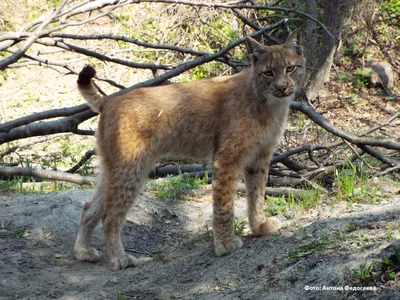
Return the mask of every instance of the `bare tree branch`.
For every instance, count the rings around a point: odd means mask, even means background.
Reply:
[[[96,154],[95,149],[90,149],[92,150],[88,150],[81,159],[81,160],[68,170],[65,172],[70,173],[74,173],[78,170],[94,155]]]
[[[67,107],[56,109],[50,110],[33,114],[17,119],[1,124],[0,125],[0,132],[8,132],[13,129],[20,126],[29,124],[34,122],[43,120],[48,119],[60,117],[71,116],[88,110],[87,104],[83,104],[73,107],[65,108]]]
[[[14,128],[10,130],[6,133],[0,133],[0,144],[2,144],[11,141],[29,137],[45,135],[67,132],[76,132],[78,129],[78,125],[84,121],[96,115],[94,112],[89,109],[78,113],[72,116],[62,118],[58,120],[46,122],[40,122],[22,126]]]
[[[79,175],[56,171],[44,170],[30,168],[16,167],[12,167],[0,166],[0,174],[10,177],[13,176],[36,177],[46,179],[65,181],[82,185],[92,185],[95,181],[95,177],[85,176],[81,176]]]
[[[152,64],[138,63],[133,62],[120,59],[116,58],[90,50],[64,42],[61,40],[54,40],[46,38],[37,39],[36,43],[48,46],[58,47],[70,51],[86,55],[87,56],[96,58],[102,61],[106,61],[134,68],[142,69],[146,69],[157,70],[157,69],[168,70],[172,69],[172,66]]]
[[[312,17],[306,13],[295,9],[291,9],[280,7],[260,5],[243,5],[231,3],[219,3],[197,2],[181,0],[132,0],[135,2],[141,2],[164,3],[169,3],[186,5],[213,8],[241,9],[261,10],[265,10],[280,11],[288,13],[295,13],[305,17],[311,20],[317,24],[333,38],[334,38],[326,26],[315,18]]]
[[[30,36],[22,47],[17,50],[13,55],[0,61],[0,70],[4,70],[8,65],[15,62],[24,55],[24,54],[30,47],[39,37],[44,28],[46,28],[58,15],[58,14],[68,1],[69,0],[64,0],[57,8],[52,11],[49,12],[42,23],[42,25],[37,29],[35,33],[31,34],[30,35]]]
[[[400,150],[400,144],[395,142],[383,140],[379,140],[373,139],[363,138],[347,133],[331,124],[330,121],[319,114],[311,107],[302,103],[292,101],[290,105],[292,109],[294,109],[302,112],[314,122],[326,130],[354,144],[359,145],[363,145],[376,146],[385,148],[389,149]]]

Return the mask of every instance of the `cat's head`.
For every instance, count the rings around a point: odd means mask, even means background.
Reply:
[[[295,29],[283,45],[264,46],[248,36],[247,41],[247,46],[251,59],[251,70],[253,73],[252,78],[255,90],[261,100],[266,101],[271,98],[280,99],[290,99],[294,97],[295,93],[302,88],[306,71],[305,65],[306,61],[303,55],[303,50],[301,44],[301,34],[299,29]]]

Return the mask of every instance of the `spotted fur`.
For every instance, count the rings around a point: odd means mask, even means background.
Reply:
[[[305,72],[305,61],[300,44],[300,32],[296,29],[283,45],[265,46],[248,37],[247,43],[252,66],[236,75],[152,88],[142,88],[111,98],[98,95],[92,81],[95,72],[93,68],[87,67],[80,74],[78,85],[82,94],[94,110],[101,113],[97,135],[99,152],[102,159],[103,171],[99,177],[95,193],[91,201],[84,206],[80,227],[74,249],[77,259],[84,261],[98,261],[98,253],[90,244],[92,233],[98,222],[102,219],[108,254],[114,270],[136,266],[137,262],[134,257],[125,253],[120,237],[121,228],[127,212],[138,196],[142,182],[156,161],[162,156],[175,154],[213,161],[213,225],[215,254],[219,256],[228,254],[242,247],[242,240],[233,233],[235,184],[240,174],[244,174],[247,190],[249,223],[254,235],[265,235],[278,230],[281,222],[274,218],[266,219],[264,215],[264,197],[270,159],[283,133],[291,100],[302,85]]]

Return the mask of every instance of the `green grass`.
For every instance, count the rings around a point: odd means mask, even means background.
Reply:
[[[362,175],[358,174],[355,165],[350,165],[350,168],[345,169],[341,170],[335,170],[335,184],[337,188],[335,197],[337,201],[345,201],[353,203],[379,203],[381,199],[378,195],[378,189],[370,185],[367,177]]]
[[[151,189],[155,192],[157,199],[161,200],[166,198],[169,199],[183,199],[185,194],[188,190],[192,190],[197,188],[198,186],[207,184],[208,180],[208,176],[206,176],[202,179],[195,177],[189,177],[176,176],[172,177],[167,177],[161,185],[157,185],[154,180],[148,183]]]
[[[364,232],[360,232],[358,235],[358,241],[357,245],[360,246],[365,246],[366,244],[370,239],[366,236]]]
[[[389,225],[387,229],[387,240],[388,242],[392,242],[393,238],[393,231],[390,225]]]
[[[27,177],[17,176],[12,179],[8,180],[0,181],[0,191],[11,193],[16,192],[26,194],[46,194],[52,192],[57,192],[65,190],[74,189],[85,189],[92,188],[94,185],[81,185],[59,181],[47,181],[37,182],[31,177]]]
[[[19,227],[14,227],[9,229],[5,231],[0,232],[0,237],[10,237],[14,238],[19,239],[23,238],[27,230],[27,227],[25,226],[21,226]]]
[[[384,279],[388,280],[387,281],[395,279],[398,272],[397,271],[399,267],[398,262],[396,263],[398,264],[394,263],[393,262],[390,258],[386,258],[381,261],[382,265],[382,270],[384,274]]]
[[[275,197],[267,196],[266,199],[267,204],[264,210],[267,217],[269,216],[273,216],[278,214],[286,212],[287,201],[286,200],[284,196],[279,197]]]
[[[325,235],[320,238],[316,239],[315,239],[304,244],[292,250],[290,250],[286,251],[285,256],[288,260],[293,260],[306,257],[316,253],[323,252],[334,247],[333,241],[329,236]]]
[[[359,229],[360,228],[359,224],[355,223],[352,222],[352,223],[347,224],[347,232],[353,232]]]
[[[212,264],[213,259],[212,259],[208,256],[206,256],[203,263],[204,267],[206,267]]]
[[[309,210],[317,207],[317,204],[320,199],[321,195],[321,191],[316,189],[305,189],[305,191],[296,196],[292,194],[289,195],[287,202],[289,206],[294,207],[300,211],[307,211]]]
[[[233,223],[233,226],[235,235],[243,235],[246,224],[247,223],[246,220],[242,220],[242,221],[235,219]]]
[[[162,261],[162,262],[166,261],[166,255],[162,253],[160,253],[153,256],[153,258],[154,261]]]
[[[291,207],[295,208],[299,211],[307,211],[311,209],[316,208],[321,196],[321,192],[316,189],[312,189],[305,187],[303,192],[297,195],[290,194],[286,200],[284,196],[279,197],[275,197],[267,196],[266,199],[266,205],[264,210],[267,217],[276,215],[287,211],[287,207]]]
[[[130,298],[130,297],[125,295],[123,292],[119,291],[118,290],[116,294],[117,300],[129,300]]]
[[[365,263],[354,269],[353,270],[354,275],[362,281],[367,281],[372,277],[372,273],[373,263],[372,263],[368,265],[366,261]]]

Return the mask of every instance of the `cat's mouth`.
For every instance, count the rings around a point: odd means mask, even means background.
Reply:
[[[293,94],[293,91],[287,91],[281,92],[277,91],[273,93],[275,97],[280,98],[288,97],[289,96]]]

